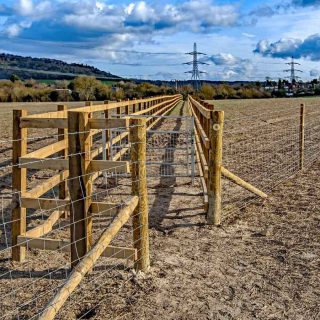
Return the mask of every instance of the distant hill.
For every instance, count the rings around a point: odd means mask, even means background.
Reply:
[[[71,64],[55,59],[25,57],[2,53],[4,54],[0,54],[0,79],[9,79],[12,74],[15,74],[22,79],[46,79],[51,80],[72,79],[77,76],[82,75],[92,76],[102,80],[120,80],[121,78],[108,72],[102,71],[92,66],[81,64],[71,63]]]

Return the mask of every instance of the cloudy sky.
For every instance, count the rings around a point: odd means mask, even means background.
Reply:
[[[187,79],[190,66],[181,64],[192,58],[184,53],[192,51],[194,41],[198,46],[198,50],[207,54],[201,58],[208,64],[200,68],[208,73],[202,77],[213,80],[264,80],[266,76],[276,79],[285,76],[283,70],[289,68],[286,64],[292,55],[300,64],[301,76],[304,80],[320,76],[320,0],[279,0],[259,1],[243,0],[239,1],[229,0],[147,0],[143,1],[105,0],[0,0],[0,47],[2,52],[39,57],[48,57],[61,59],[70,62],[86,63],[121,76],[154,79]]]

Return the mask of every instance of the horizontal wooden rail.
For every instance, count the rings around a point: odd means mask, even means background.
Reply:
[[[190,103],[197,108],[197,109],[205,118],[210,119],[211,110],[208,109],[201,105],[201,103],[200,103],[194,99],[190,96],[189,97]]]
[[[53,227],[59,219],[63,216],[64,216],[64,212],[59,211],[55,211],[50,214],[50,215],[42,224],[32,229],[27,231],[25,234],[26,237],[30,237],[35,238],[41,237],[47,234],[52,231]]]
[[[91,211],[93,214],[97,214],[102,215],[105,217],[109,217],[107,216],[113,217],[122,207],[123,206],[115,203],[96,202],[92,202],[91,205]]]
[[[180,95],[169,95],[165,96],[159,96],[151,98],[146,99],[132,100],[128,100],[120,102],[112,102],[107,104],[93,105],[82,107],[72,109],[72,111],[81,112],[87,112],[91,113],[100,112],[108,110],[112,110],[134,104],[141,104],[153,101],[161,101],[161,102],[169,100],[175,97],[182,96]],[[28,119],[32,120],[37,119],[47,119],[42,122],[42,125],[45,125],[45,122],[49,119],[54,120],[58,119],[65,120],[67,117],[67,111],[63,110],[65,111],[60,111],[50,112],[39,114],[34,114],[23,117],[23,120],[28,127],[31,125]],[[64,126],[61,128],[65,127],[63,122],[59,124]],[[37,124],[41,124],[41,121],[39,122],[34,122]],[[54,123],[51,120],[50,123]],[[54,128],[59,128],[55,126]]]
[[[34,158],[46,158],[55,154],[67,148],[68,144],[68,140],[66,139],[65,139],[49,145],[48,145],[42,148],[27,154],[28,155],[24,155],[23,158],[24,159],[29,158],[27,159]]]
[[[197,150],[200,160],[204,175],[205,178],[208,178],[208,174],[209,170],[207,161],[204,154],[201,143],[200,142],[199,137],[197,133],[195,133],[195,138]]]
[[[29,198],[23,197],[20,199],[21,207],[26,208],[32,209],[51,210],[68,211],[69,209],[70,201],[68,200],[57,199],[37,198]]]
[[[169,108],[169,106],[161,108],[161,113],[164,112],[163,114],[165,114],[169,112],[180,102],[182,98],[180,96],[180,99],[175,100]],[[112,143],[113,145],[127,137],[128,137],[128,132],[123,132],[117,136],[112,139]],[[101,147],[94,150],[91,154],[92,158],[96,158],[97,157],[101,154],[103,153],[103,148],[105,147]],[[124,148],[115,155],[114,156],[112,160],[116,161],[116,160],[120,159],[122,155],[126,153],[128,150],[128,148]],[[154,126],[162,119],[160,118],[155,119],[151,116],[146,120],[148,121],[152,119],[154,119],[153,123],[147,127],[147,130],[151,129]],[[106,148],[108,151],[109,147],[109,144],[107,144]],[[135,113],[131,115],[136,115],[136,113]],[[166,108],[168,107],[169,109]]]
[[[51,320],[55,317],[68,298],[80,283],[88,272],[92,269],[96,262],[107,248],[112,240],[128,220],[138,205],[139,199],[136,195],[119,213],[107,229],[103,233],[95,245],[82,259],[72,272],[64,285],[59,290],[53,299],[48,304],[39,318],[41,320]]]
[[[26,118],[21,118],[20,128],[36,128],[40,129],[51,128],[56,128],[61,129],[68,128],[68,123],[67,118],[30,118],[24,117]]]
[[[69,160],[67,159],[32,158],[20,158],[19,168],[24,168],[41,170],[43,169],[52,170],[62,170],[60,171],[68,170],[69,166]],[[90,172],[93,173],[100,171],[113,171],[117,173],[130,173],[129,163],[125,161],[119,161],[97,160],[92,160],[90,163]]]
[[[89,119],[89,124],[91,129],[109,129],[124,128],[128,128],[129,126],[129,119],[123,118],[119,119]]]
[[[69,169],[68,164],[68,159],[60,159],[40,158],[24,158],[24,157],[19,159],[19,167],[22,168],[34,169],[41,170],[45,169],[50,170],[67,170]]]
[[[22,197],[31,198],[39,198],[53,188],[68,178],[70,172],[66,171],[58,174],[50,178],[43,183],[39,185],[28,191],[22,193]]]
[[[70,242],[66,240],[53,239],[47,238],[36,238],[29,236],[18,236],[18,245],[23,246],[34,249],[50,251],[56,251],[58,250],[62,252],[66,252],[66,253],[70,252]],[[107,246],[101,256],[102,257],[112,258],[117,259],[124,259],[134,261],[137,259],[137,250],[133,248],[112,246]]]
[[[125,161],[118,161],[98,160],[92,160],[90,163],[89,171],[92,173],[104,171],[112,171],[119,174],[130,173],[130,167],[129,162]]]
[[[198,118],[194,112],[191,105],[191,110],[190,110],[193,117],[194,117],[195,121],[196,128],[203,143],[206,148],[209,149],[210,147],[210,141],[203,128]]]

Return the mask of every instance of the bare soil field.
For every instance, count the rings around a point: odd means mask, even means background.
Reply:
[[[269,190],[270,182],[276,179],[267,179],[268,167],[261,175],[261,187],[267,187],[270,197],[264,201],[239,193],[224,180],[224,224],[219,228],[206,225],[201,186],[198,178],[193,186],[190,178],[165,177],[148,179],[149,197],[151,268],[148,274],[135,274],[129,267],[118,265],[111,269],[105,268],[103,258],[72,296],[59,315],[59,319],[222,319],[295,319],[320,319],[319,295],[320,263],[319,229],[320,223],[320,161],[310,162],[309,167],[290,178],[296,159],[291,157],[297,150],[293,147],[282,151],[287,142],[294,146],[297,141],[291,135],[295,129],[282,131],[272,129],[259,140],[244,145],[234,139],[240,136],[247,141],[255,133],[253,123],[269,123],[287,116],[291,111],[290,107],[296,108],[303,102],[315,111],[320,104],[320,99],[279,99],[267,100],[215,101],[215,106],[226,111],[226,119],[242,118],[241,126],[226,122],[225,147],[225,159],[227,167],[249,179],[254,179],[254,174],[258,175],[265,164],[280,153],[279,162],[273,162],[269,168],[286,171],[281,183]],[[16,307],[17,303],[55,287],[65,279],[68,269],[57,270],[50,278],[44,277],[48,272],[64,265],[69,258],[67,254],[33,251],[29,255],[30,260],[25,264],[12,263],[7,257],[0,257],[0,282],[0,292],[3,297],[11,288],[22,287],[30,282],[30,276],[39,278],[34,287],[34,292],[20,291],[14,295],[6,296],[0,304],[1,311]],[[9,170],[2,170],[0,178],[0,197],[6,200],[1,215],[9,214],[10,195],[11,179]],[[15,106],[0,106],[1,141],[11,137],[11,111]],[[10,163],[11,153],[10,144],[2,141],[0,160],[3,166]],[[129,192],[129,184],[123,178],[113,197],[125,197]],[[165,120],[158,126],[159,130],[181,130],[181,124]],[[34,313],[29,307],[21,310],[20,318],[13,313],[12,319],[30,319]],[[36,310],[45,304],[49,297],[38,298],[33,306]],[[128,227],[118,237],[122,244],[131,231]],[[173,113],[182,115],[186,111],[181,104]],[[253,113],[260,117],[248,121],[242,117]],[[281,123],[294,127],[297,122],[284,119]],[[275,153],[271,147],[278,140],[282,141]],[[239,166],[239,162],[250,159],[250,165]],[[44,143],[39,139],[31,148],[37,148]],[[48,173],[40,172],[37,177],[41,179]],[[33,111],[40,111],[39,106],[29,107]],[[263,127],[259,125],[256,133],[261,133]],[[252,126],[250,132],[243,130],[247,126]],[[2,244],[6,240],[2,231]],[[278,110],[284,108],[283,113],[277,114]],[[287,165],[279,165],[284,160]],[[230,193],[236,194],[235,199]]]

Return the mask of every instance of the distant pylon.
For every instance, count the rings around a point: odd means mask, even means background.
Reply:
[[[290,66],[290,69],[284,70],[284,72],[290,72],[290,77],[286,77],[290,79],[291,83],[293,83],[297,81],[297,79],[300,79],[300,77],[296,76],[296,72],[302,72],[300,73],[304,72],[295,68],[296,65],[300,65],[301,64],[294,61],[294,57],[292,57],[292,61],[286,64]]]
[[[207,73],[205,72],[199,71],[199,64],[203,65],[207,65],[207,63],[199,61],[198,59],[198,55],[207,55],[203,53],[197,51],[197,45],[198,44],[194,43],[194,48],[193,52],[185,53],[193,56],[193,61],[185,63],[183,64],[192,65],[193,65],[193,69],[194,70],[185,72],[185,73],[189,73],[192,74],[191,81],[192,79],[193,83],[194,90],[198,91],[200,87],[200,74]]]

